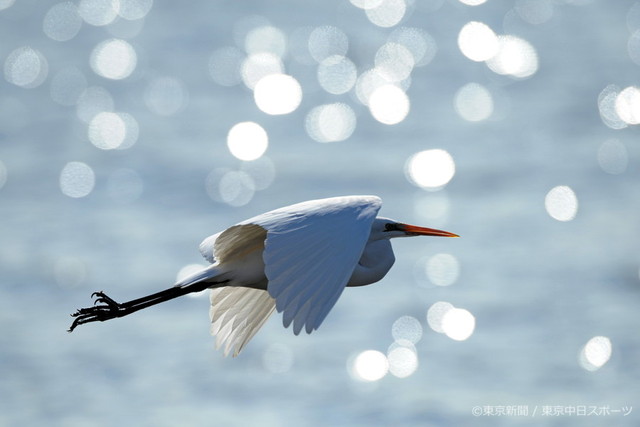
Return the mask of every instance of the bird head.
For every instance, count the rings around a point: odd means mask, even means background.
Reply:
[[[460,237],[456,234],[445,231],[431,228],[412,225],[399,222],[386,218],[378,217],[373,221],[371,234],[369,240],[375,240],[388,239],[398,237],[427,236],[454,237]]]

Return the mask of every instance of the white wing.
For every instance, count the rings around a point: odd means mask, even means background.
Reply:
[[[211,334],[216,336],[216,349],[224,345],[224,353],[226,357],[233,348],[233,357],[237,356],[242,349],[263,325],[275,309],[275,301],[266,290],[233,286],[210,289],[210,306]],[[267,232],[264,228],[252,224],[234,225],[223,232],[206,238],[200,245],[200,250],[203,256],[211,262],[225,263],[240,259],[248,253],[257,250],[262,251]]]
[[[360,257],[368,239],[372,223],[381,206],[381,200],[374,196],[349,196],[305,202],[275,210],[250,219],[206,239],[200,245],[201,254],[210,262],[229,260],[253,248],[257,244],[264,242],[263,258],[268,282],[267,291],[249,288],[228,286],[211,290],[211,333],[216,336],[216,347],[225,346],[225,356],[233,349],[235,357],[255,334],[275,309],[283,313],[283,323],[286,328],[293,322],[295,335],[304,328],[309,333],[318,328],[343,291]]]
[[[266,291],[257,289],[238,287],[223,287],[210,290],[211,308],[210,306],[211,334],[216,336],[216,349],[224,345],[224,354],[226,357],[233,348],[233,357],[238,355],[247,342],[252,338],[273,312],[275,307],[275,302]]]
[[[268,285],[268,293],[274,298],[278,312],[283,312],[283,323],[286,328],[293,322],[295,335],[305,327],[307,334],[318,328],[343,291],[362,253],[368,239],[373,221],[381,206],[381,200],[374,196],[349,196],[305,202],[272,211],[243,222],[242,224],[256,224],[268,230],[263,257]]]
[[[243,255],[255,248],[262,245],[266,237],[266,230],[260,226],[251,224],[243,225],[238,224],[231,227],[224,231],[208,237],[200,244],[199,249],[203,257],[211,263],[218,261],[224,262]]]
[[[199,246],[199,249],[202,255],[208,262],[213,263],[216,261],[214,251],[215,242],[222,232],[218,233],[210,236],[203,240]]]

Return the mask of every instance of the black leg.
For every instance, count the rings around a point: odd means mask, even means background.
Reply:
[[[118,303],[114,300],[102,292],[94,292],[91,296],[96,298],[92,307],[78,309],[72,316],[75,318],[68,331],[71,332],[78,326],[87,323],[98,321],[104,321],[119,317],[123,317],[139,310],[194,292],[199,292],[220,283],[202,282],[181,287],[177,286],[137,299],[122,303]]]

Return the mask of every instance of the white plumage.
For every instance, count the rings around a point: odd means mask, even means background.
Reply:
[[[285,207],[248,219],[222,232],[207,238],[200,244],[200,251],[205,258],[214,265],[179,282],[180,287],[202,281],[230,280],[226,287],[212,290],[210,315],[212,323],[212,334],[217,335],[216,346],[220,347],[225,344],[225,355],[233,348],[235,356],[275,309],[283,314],[283,323],[286,328],[292,323],[296,336],[304,327],[308,334],[318,328],[345,288],[362,253],[370,233],[372,223],[381,206],[381,200],[374,196],[352,196],[310,201]],[[266,289],[246,289],[247,284]],[[263,266],[256,258],[259,254],[262,258]]]
[[[224,347],[224,353],[237,355],[275,310],[283,314],[283,323],[286,328],[292,324],[296,336],[304,328],[308,334],[318,328],[334,305],[346,286],[360,286],[373,283],[384,277],[393,264],[394,257],[389,238],[423,235],[458,237],[452,233],[400,223],[386,218],[376,217],[382,203],[377,196],[347,196],[303,202],[271,211],[249,219],[205,239],[200,246],[201,253],[212,265],[180,281],[172,288],[141,298],[120,304],[98,291],[96,306],[79,310],[74,314],[76,318],[70,330],[81,324],[124,316],[141,309],[189,293],[211,288],[211,333],[216,336],[216,347]]]
[[[234,287],[223,287],[211,289],[210,294],[211,308],[210,306],[211,334],[216,336],[216,349],[221,348],[224,344],[224,353],[226,357],[233,349],[233,355],[237,356],[246,343],[253,337],[274,311],[275,307],[275,301],[266,291],[252,288]]]

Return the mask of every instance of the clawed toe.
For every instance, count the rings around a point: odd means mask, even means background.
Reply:
[[[101,291],[97,291],[99,292],[94,292],[91,296],[92,298],[96,298],[94,302],[94,306],[101,303],[113,308],[118,308],[119,304],[114,300]]]
[[[118,317],[120,309],[120,305],[115,301],[102,292],[101,291],[92,293],[92,298],[96,298],[92,307],[78,309],[71,316],[75,318],[68,332],[72,332],[76,327],[82,324],[97,321],[103,321]]]

